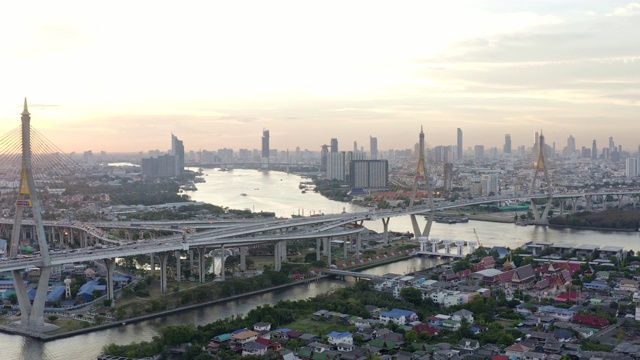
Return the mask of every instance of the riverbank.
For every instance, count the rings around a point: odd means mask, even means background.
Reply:
[[[240,299],[301,285],[307,285],[311,282],[316,281],[320,281],[330,276],[327,275],[322,275],[286,284],[266,288],[232,296],[200,303],[163,311],[156,313],[126,319],[120,322],[113,322],[105,324],[97,325],[60,334],[50,335],[43,333],[38,333],[25,329],[4,326],[0,326],[0,332],[12,335],[18,335],[25,336],[45,342],[71,337],[79,335],[135,323],[178,313]],[[378,265],[382,265],[381,261]]]
[[[218,299],[162,311],[156,313],[128,318],[121,321],[115,321],[52,335],[33,331],[16,326],[0,326],[0,331],[7,334],[24,336],[44,342],[67,338],[88,333],[140,322],[162,317],[209,306],[263,294],[300,285],[307,285],[312,282],[317,282],[329,277],[328,275],[321,275],[314,277],[295,281],[291,283],[270,287]],[[348,268],[354,271],[361,271],[409,259],[416,255],[405,255],[403,256],[396,256],[386,259]]]

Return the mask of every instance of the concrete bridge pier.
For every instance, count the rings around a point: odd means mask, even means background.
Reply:
[[[205,259],[206,247],[199,247],[197,248],[198,252],[198,269],[199,281],[200,283],[204,283],[206,278],[205,277]]]
[[[168,252],[164,252],[159,254],[160,266],[160,285],[161,293],[167,293],[167,266],[168,260],[170,253]]]
[[[321,259],[321,248],[320,250],[321,239],[317,238],[316,241],[316,261],[320,261]]]
[[[572,208],[571,213],[574,214],[577,212],[577,197],[571,197],[570,200],[571,200]]]
[[[429,241],[428,237],[420,237],[418,238],[420,249],[420,251],[427,251],[427,244]]]
[[[225,245],[223,244],[221,244],[220,260],[221,266],[221,278],[223,281],[226,280],[225,261]]]
[[[384,247],[388,247],[389,245],[389,239],[388,226],[390,221],[390,217],[386,218],[382,218],[383,226],[383,245]]]
[[[111,307],[115,307],[115,302],[114,285],[113,281],[115,268],[115,260],[110,258],[104,259],[105,269],[106,267],[107,289],[107,299],[111,300]]]
[[[616,195],[618,199],[618,209],[622,209],[623,205],[622,201],[624,196],[623,194],[618,194]]]
[[[288,258],[287,241],[285,240],[281,241],[280,240],[280,244],[281,250],[280,248],[281,261],[282,263],[286,263],[288,262]]]
[[[190,249],[188,250],[189,256],[189,267],[193,273],[194,268],[195,270],[194,263],[194,253],[192,249]]]
[[[560,199],[559,203],[560,207],[560,216],[564,217],[564,205],[565,201],[564,199]]]
[[[150,275],[151,277],[155,277],[155,272],[156,268],[155,263],[155,255],[156,254],[152,253],[150,255]]]
[[[586,203],[586,208],[585,210],[589,212],[592,211],[592,206],[593,196],[591,195],[585,195]]]
[[[417,240],[421,237],[423,236],[422,232],[417,221],[416,215],[415,214],[411,214],[410,217],[414,234],[414,238]]]
[[[345,262],[348,257],[348,243],[350,243],[350,237],[345,235],[343,245],[344,255]],[[346,240],[349,239],[349,241]]]
[[[174,253],[174,255],[176,259],[176,275],[175,273],[176,282],[180,282],[181,280],[181,252],[178,250],[177,249]]]
[[[356,244],[356,259],[358,259],[358,261],[361,257],[361,233],[359,232],[355,234],[356,238],[355,237]]]
[[[274,245],[274,270],[276,271],[280,271],[281,269],[281,263],[282,259],[280,254],[281,250],[280,242],[276,242]]]
[[[247,270],[246,263],[246,257],[247,247],[245,246],[241,246],[240,249],[240,268],[241,272],[245,272]]]

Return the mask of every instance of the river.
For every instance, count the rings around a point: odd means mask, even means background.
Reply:
[[[75,359],[95,359],[104,345],[111,343],[124,344],[149,340],[156,335],[161,327],[177,324],[192,323],[200,325],[236,314],[241,315],[260,305],[273,303],[283,299],[295,300],[309,298],[337,287],[344,287],[346,283],[334,280],[324,281],[277,291],[250,298],[237,300],[138,323],[44,343],[28,338],[0,333],[0,347],[3,359],[39,359],[52,360]],[[204,170],[206,182],[197,184],[198,191],[189,193],[193,200],[206,202],[231,208],[275,212],[278,217],[286,217],[300,213],[306,215],[321,213],[328,214],[367,210],[352,205],[329,200],[313,192],[302,194],[298,186],[300,182],[305,180],[298,176],[279,172],[264,172],[236,169],[231,171]],[[529,226],[524,227],[511,224],[471,221],[464,224],[433,224],[431,235],[456,240],[475,240],[474,228],[482,245],[489,246],[497,245],[515,247],[529,241],[564,242],[578,244],[602,244],[622,246],[627,249],[640,250],[640,235],[636,232],[606,232],[586,230],[551,229]],[[434,259],[414,258],[366,270],[365,272],[374,274],[395,273],[403,274],[411,271],[433,266],[438,262]],[[409,217],[391,218],[390,229],[403,232],[412,230]],[[369,229],[382,232],[381,221],[364,223]]]

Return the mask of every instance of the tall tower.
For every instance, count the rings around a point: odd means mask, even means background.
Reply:
[[[457,154],[457,159],[461,160],[463,156],[463,134],[461,129],[459,128],[457,128],[457,151],[456,156]]]
[[[503,149],[503,153],[506,154],[511,154],[512,147],[511,144],[511,138],[510,134],[505,134],[505,141]]]
[[[261,154],[261,167],[264,169],[268,169],[269,167],[270,142],[270,139],[269,130],[265,129],[263,129],[262,143]]]
[[[24,104],[24,109],[21,115],[22,125],[22,165],[20,185],[16,203],[16,212],[11,239],[10,256],[16,256],[19,252],[19,244],[21,236],[22,224],[26,209],[32,216],[35,229],[35,237],[39,245],[41,256],[41,273],[33,304],[28,297],[21,270],[12,271],[21,314],[21,325],[28,328],[41,329],[44,325],[44,305],[51,268],[51,261],[41,216],[41,210],[32,171],[30,129],[30,115],[25,97]]]
[[[593,160],[596,160],[598,157],[597,144],[595,138],[592,143],[592,147],[591,154]]]
[[[181,174],[184,172],[185,156],[183,141],[179,140],[174,134],[171,134],[171,144],[172,148],[170,154],[176,156],[177,162],[176,160],[177,168],[177,174]]]
[[[409,206],[414,206],[418,183],[424,181],[429,197],[429,204],[431,209],[427,223],[423,231],[420,231],[415,215],[411,215],[411,219],[416,239],[421,236],[428,236],[434,216],[434,204],[433,195],[425,161],[424,152],[425,149],[424,134],[422,126],[419,136],[418,153],[418,161],[417,168],[415,173],[413,186]]]
[[[375,137],[370,136],[370,158],[373,160],[377,160],[378,158],[378,147],[377,138]]]
[[[337,138],[332,138],[330,142],[330,152],[333,153],[338,153],[338,142]]]
[[[541,131],[537,142],[538,146],[538,158],[535,164],[535,170],[530,189],[530,195],[533,195],[536,187],[536,181],[540,173],[543,173],[544,179],[546,183],[547,201],[542,215],[540,215],[536,204],[533,198],[531,200],[531,207],[536,221],[542,223],[548,223],[547,216],[552,203],[552,185],[549,179],[548,172],[544,155],[545,151],[545,139]]]

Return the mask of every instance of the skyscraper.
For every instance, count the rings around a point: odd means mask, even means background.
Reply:
[[[503,148],[503,153],[506,154],[511,154],[511,139],[510,134],[505,134],[505,142]]]
[[[387,187],[388,175],[388,164],[387,160],[354,160],[350,162],[350,184],[351,188],[363,188],[368,189],[375,188],[379,189]]]
[[[329,146],[325,144],[321,146],[321,171],[325,171],[325,173],[328,169],[327,165],[328,163],[328,159],[329,149],[328,151]]]
[[[332,138],[330,144],[330,152],[333,153],[338,153],[338,142],[337,138]]]
[[[592,143],[591,155],[594,160],[598,158],[598,153],[597,149],[596,140],[594,139]]]
[[[378,157],[378,149],[377,138],[375,137],[371,137],[370,135],[370,157],[372,160],[376,160]]]
[[[177,158],[176,171],[178,175],[184,172],[185,155],[183,141],[179,140],[176,136],[172,134],[171,137],[171,155],[175,155]]]
[[[264,168],[268,168],[269,166],[270,144],[270,139],[269,130],[265,129],[263,129],[261,156],[262,162],[262,167]]]
[[[463,134],[461,129],[459,128],[457,128],[457,151],[456,156],[457,154],[457,159],[462,159],[463,155]]]

